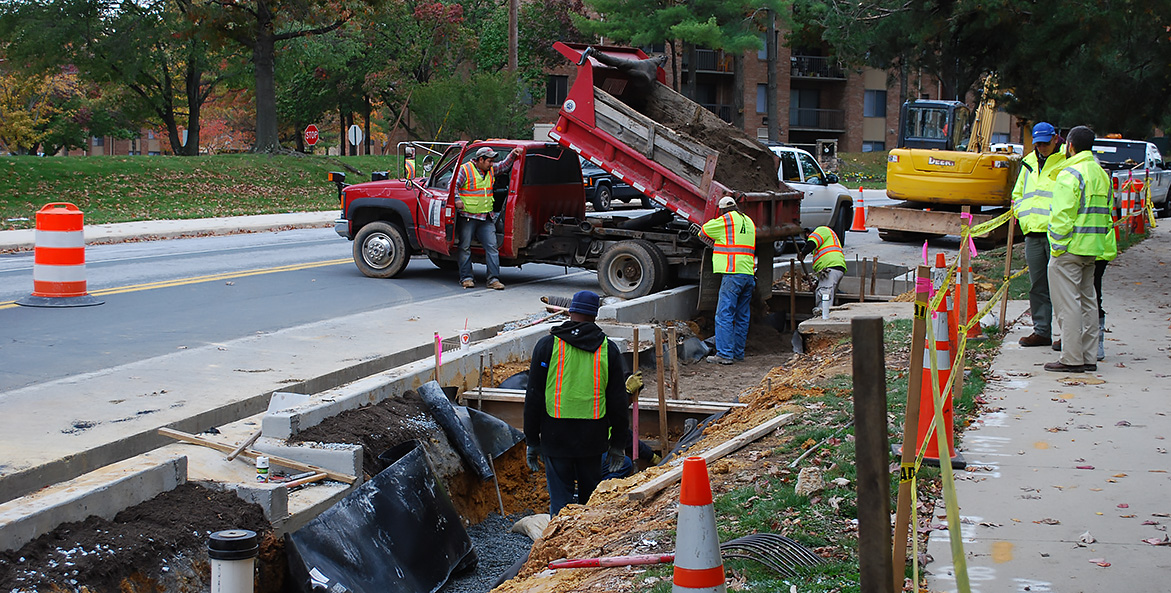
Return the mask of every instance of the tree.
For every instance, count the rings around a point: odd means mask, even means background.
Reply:
[[[1065,128],[1087,122],[1102,132],[1117,132],[1141,138],[1171,113],[1171,43],[1166,3],[1158,0],[1128,0],[1106,3],[1089,0],[1038,0],[1034,2],[971,0],[928,1],[876,0],[855,3],[839,0],[795,0],[796,19],[821,35],[845,62],[882,68],[919,69],[938,78],[944,88],[943,98],[963,99],[985,73],[997,72],[1006,110],[1028,120],[1048,119]]]
[[[545,2],[528,2],[521,5],[518,21],[519,47],[526,49],[518,55],[518,75],[527,84],[530,92],[543,92],[546,84],[545,73],[550,69],[566,63],[564,57],[552,48],[554,41],[577,43],[590,42],[595,38],[574,28],[574,18],[585,18],[585,4],[580,0],[550,0]],[[479,30],[475,64],[480,71],[496,71],[505,67],[507,62],[508,20],[508,5],[503,3],[490,13]]]
[[[466,137],[474,139],[524,137],[531,133],[532,120],[528,118],[525,106],[516,100],[523,83],[511,72],[499,71],[494,73],[476,73],[469,77],[455,76],[421,86],[415,91],[411,103],[412,117],[416,120],[417,131],[423,139],[438,140]]]

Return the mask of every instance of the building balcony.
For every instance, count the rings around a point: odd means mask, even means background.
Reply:
[[[724,104],[701,104],[701,106],[715,114],[724,121],[730,123],[732,122],[732,106]]]
[[[845,73],[836,62],[831,63],[830,58],[821,56],[792,55],[791,60],[791,78],[811,78],[838,81],[844,81],[846,77]]]
[[[733,74],[733,57],[721,50],[696,49],[695,51],[696,59],[696,73],[702,73]],[[687,72],[689,63],[686,51],[683,56],[683,68]]]
[[[790,111],[790,129],[801,131],[819,131],[841,133],[845,132],[845,110],[798,108]]]

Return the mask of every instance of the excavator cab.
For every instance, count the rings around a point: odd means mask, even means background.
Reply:
[[[898,148],[952,150],[965,151],[971,135],[971,123],[970,112],[967,106],[957,101],[913,100],[903,104],[900,114],[901,125],[898,141]]]

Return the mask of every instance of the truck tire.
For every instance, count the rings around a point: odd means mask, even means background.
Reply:
[[[595,194],[592,202],[594,207],[594,210],[599,212],[610,211],[612,204],[612,190],[607,184],[599,184],[595,191]]]
[[[599,260],[597,273],[600,286],[606,294],[626,298],[637,298],[648,294],[662,287],[666,279],[665,259],[653,244],[642,240],[628,240],[614,243],[604,251]]]
[[[355,237],[353,247],[353,255],[356,265],[365,276],[376,278],[392,278],[399,274],[407,265],[410,255],[407,249],[403,230],[396,224],[380,221],[366,224],[359,231]]]
[[[842,246],[846,246],[846,237],[848,232],[852,225],[853,207],[852,202],[843,202],[838,208],[831,228],[838,237]]]

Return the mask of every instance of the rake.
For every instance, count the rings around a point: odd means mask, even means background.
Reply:
[[[824,560],[819,556],[788,537],[771,533],[758,533],[734,539],[720,545],[722,557],[753,560],[762,564],[784,576],[797,576],[802,569],[824,564]],[[670,563],[674,562],[674,554],[646,554],[640,555],[560,560],[549,563],[548,568],[553,569],[626,566]]]

